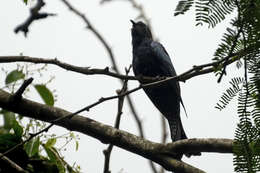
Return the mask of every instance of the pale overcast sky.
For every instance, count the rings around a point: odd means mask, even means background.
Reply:
[[[1,40],[0,55],[18,55],[22,53],[29,56],[45,58],[55,58],[74,65],[97,68],[102,68],[112,65],[104,48],[93,34],[85,28],[85,24],[76,16],[69,11],[59,0],[49,1],[42,11],[57,13],[58,17],[51,17],[45,20],[37,21],[31,26],[27,39],[22,33],[16,34],[13,31],[15,27],[26,19],[28,15],[28,7],[23,4],[22,0],[10,1],[0,1],[0,21],[2,22],[0,36]],[[155,35],[165,47],[170,55],[176,70],[179,74],[186,71],[196,65],[211,62],[215,50],[220,42],[221,36],[228,24],[228,19],[213,29],[209,29],[206,25],[202,27],[195,27],[195,18],[192,11],[183,16],[173,17],[174,10],[178,1],[167,0],[163,1],[153,0],[144,0],[137,3],[142,3],[147,15],[150,19]],[[186,82],[181,84],[183,98],[188,114],[188,119],[182,110],[182,120],[187,136],[191,138],[233,138],[237,120],[235,101],[226,109],[220,112],[214,107],[228,83],[228,79],[232,76],[237,76],[239,72],[235,67],[228,67],[229,76],[223,78],[222,84],[217,84],[215,74],[210,74],[193,78]],[[98,1],[89,1],[78,0],[72,1],[74,6],[81,10],[109,43],[114,53],[121,72],[132,63],[132,53],[130,32],[131,24],[128,19],[134,19],[138,14],[127,1],[115,1],[101,6]],[[55,74],[55,80],[48,87],[57,91],[58,99],[54,105],[70,111],[75,111],[94,102],[101,97],[115,95],[115,90],[121,88],[118,80],[110,77],[102,76],[86,76],[63,70],[57,67],[49,65],[48,71],[43,78],[35,78],[35,82],[43,83]],[[94,138],[80,134],[80,142],[79,151],[75,151],[74,143],[68,146],[68,150],[64,152],[65,158],[70,164],[75,162],[81,166],[83,172],[102,172],[104,160],[102,150],[107,147]],[[153,141],[160,142],[161,129],[160,114],[151,103],[142,90],[131,94],[139,115],[143,122],[146,138]],[[111,171],[116,173],[120,171],[124,173],[139,172],[151,172],[150,168],[146,159],[118,148],[114,148],[111,157]],[[232,154],[203,153],[201,157],[183,158],[184,161],[207,172],[213,173],[224,172],[233,172]],[[104,103],[94,108],[89,112],[81,114],[103,123],[113,125],[117,109],[115,100]],[[129,109],[125,104],[120,128],[129,132],[138,135],[136,125]],[[50,131],[59,134],[64,134],[68,130],[55,127]],[[10,71],[14,69],[15,65],[0,64]],[[133,88],[139,84],[135,81],[131,81],[128,88]],[[34,94],[29,98],[41,102],[40,98]],[[0,83],[3,87],[3,78]]]

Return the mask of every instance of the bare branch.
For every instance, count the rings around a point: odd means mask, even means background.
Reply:
[[[105,48],[108,53],[110,58],[112,62],[113,68],[115,71],[115,72],[119,74],[119,71],[116,64],[115,60],[114,55],[106,40],[104,38],[91,23],[87,18],[85,15],[75,8],[66,0],[61,0],[69,9],[70,10],[76,15],[80,17],[85,23],[87,28],[88,29],[95,35]]]
[[[109,167],[111,154],[113,147],[112,143],[111,145],[110,143],[107,149],[103,151],[105,157],[104,166],[104,171],[102,172],[106,173],[110,173]],[[119,97],[118,100],[118,107],[116,119],[114,127],[117,129],[119,129],[119,128],[122,112],[124,100],[124,95],[123,97]],[[117,91],[118,96],[119,95],[123,93],[126,92],[127,88],[127,84],[128,80],[125,80],[123,86],[121,90]],[[131,67],[131,66],[127,69],[126,70],[126,75],[128,75],[130,71]]]
[[[27,87],[32,83],[33,79],[34,78],[30,78],[26,80],[25,80],[18,90],[16,91],[11,99],[12,99],[12,102],[19,101],[22,97],[22,95]]]
[[[167,127],[166,118],[165,120],[164,116],[161,116],[161,122],[162,126],[161,124],[162,130],[162,135],[161,140],[162,142],[161,143],[165,144],[168,136]],[[164,173],[165,172],[163,167],[162,166],[159,172],[160,173]]]
[[[98,122],[89,118],[84,117],[76,115],[69,119],[66,118],[59,121],[54,122],[54,124],[68,129],[72,131],[77,131],[93,137],[99,140],[104,143],[110,143],[114,145],[134,153],[151,160],[159,164],[168,170],[173,171],[181,171],[185,173],[189,173],[193,172],[202,173],[202,171],[184,162],[178,161],[172,158],[176,153],[184,151],[184,153],[194,151],[209,152],[232,153],[233,140],[225,139],[187,139],[168,144],[163,144],[155,143],[121,130],[116,129],[112,127]],[[51,122],[56,119],[70,115],[71,113],[62,109],[42,104],[25,99],[23,99],[14,106],[13,104],[10,104],[9,99],[12,95],[0,89],[0,107],[2,108],[28,117],[37,119],[42,121]]]
[[[50,64],[58,66],[66,70],[67,70],[83,74],[87,75],[100,74],[109,76],[121,79],[136,80],[138,80],[133,76],[131,76],[121,75],[117,73],[110,72],[108,67],[107,67],[103,69],[98,69],[87,67],[82,67],[76,66],[62,62],[55,58],[56,59],[48,59],[40,58],[25,56],[0,56],[0,63],[4,63],[21,62],[29,62],[37,64]]]
[[[139,117],[133,103],[131,98],[129,94],[126,98],[127,98],[128,104],[130,108],[131,112],[134,117],[135,120],[137,124],[137,127],[140,137],[145,138],[144,132],[141,119]]]
[[[215,62],[205,64],[194,66],[189,70],[175,77],[168,77],[165,79],[165,77],[159,77],[159,78],[140,76],[138,77],[123,75],[117,73],[109,72],[109,68],[101,69],[93,69],[86,67],[81,67],[75,66],[62,62],[61,62],[56,59],[51,59],[37,58],[26,56],[0,56],[0,63],[24,62],[38,63],[51,64],[56,65],[64,69],[71,71],[77,72],[83,74],[89,75],[100,74],[118,78],[118,79],[137,80],[148,82],[160,81],[164,81],[160,79],[170,80],[174,79],[176,80],[185,82],[185,81],[194,77],[214,72],[217,67],[222,65],[225,61],[226,65],[227,65],[231,64],[246,54],[246,50],[233,54],[231,54],[231,55],[220,60]]]
[[[217,139],[215,138],[201,139],[189,138],[191,139],[186,139],[177,141],[173,143],[168,143],[167,145],[172,153],[172,151],[177,151],[181,153],[198,152],[209,152],[228,153],[233,153],[233,140],[229,139],[223,139],[219,138]]]

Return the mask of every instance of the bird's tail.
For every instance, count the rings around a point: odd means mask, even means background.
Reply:
[[[171,137],[171,138],[173,142],[183,139],[187,139],[187,137],[182,126],[181,120],[178,118],[174,119],[168,119],[170,129]],[[176,154],[176,159],[178,160],[182,160],[181,159],[183,155],[184,154],[178,154],[177,156]]]
[[[183,139],[187,139],[187,137],[184,130],[180,119],[168,119],[171,135],[171,138],[173,142]],[[192,152],[184,154],[188,157],[193,156],[191,155],[198,156],[202,154],[199,152]],[[176,159],[181,160],[182,156],[183,156],[182,154],[178,154],[176,157]]]
[[[181,139],[187,139],[187,137],[185,133],[180,119],[178,118],[176,119],[168,119],[170,129],[171,137],[172,141],[174,142]]]

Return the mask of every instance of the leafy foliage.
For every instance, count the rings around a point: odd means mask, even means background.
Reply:
[[[32,139],[24,145],[24,148],[26,152],[29,157],[33,157],[34,155],[38,154],[39,150],[40,143],[40,139],[41,138],[37,137]]]
[[[220,110],[224,109],[235,96],[237,96],[237,94],[241,91],[242,87],[242,85],[244,82],[243,78],[239,77],[231,79],[231,81],[229,82],[231,85],[221,97],[221,98],[215,107],[216,108]]]
[[[186,11],[190,10],[190,7],[194,4],[195,4],[196,18],[197,24],[195,25],[201,25],[204,23],[208,24],[209,27],[214,27],[219,23],[225,19],[227,15],[233,12],[236,7],[236,5],[235,0],[195,0],[197,1],[191,0],[180,0],[175,10],[175,14],[174,15],[176,16],[180,14],[184,14]]]
[[[182,14],[183,14],[187,11],[191,9],[189,8],[194,4],[194,0],[180,0],[176,7],[174,15],[175,16]]]
[[[259,122],[260,117],[259,100],[259,92],[260,72],[259,67],[260,63],[259,59],[258,62],[248,62],[249,69],[249,73],[253,73],[253,78],[252,76],[247,84],[244,88],[243,92],[240,92],[239,99],[238,109],[238,113],[240,120],[235,133],[235,137],[236,141],[234,147],[234,151],[235,155],[234,159],[235,171],[238,172],[244,173],[248,172],[252,173],[260,171],[260,148],[259,141],[260,143]],[[258,66],[258,68],[252,67],[256,65]],[[253,56],[252,59],[256,59]]]
[[[214,55],[213,61],[214,60],[216,60],[217,61],[230,56],[235,55],[237,55],[232,57],[234,61],[239,59],[241,53],[244,48],[242,40],[238,38],[240,37],[241,31],[238,31],[237,28],[229,28],[229,26],[226,30],[226,34],[225,32],[222,39],[221,38],[222,43],[219,46]],[[237,20],[232,20],[231,25],[233,26],[236,24]]]
[[[15,150],[7,154],[7,157],[16,163],[24,169],[30,173],[41,173],[45,172],[56,173],[76,173],[80,171],[79,166],[75,165],[71,166],[63,159],[60,153],[65,146],[72,140],[76,141],[76,147],[78,147],[78,137],[71,132],[60,136],[56,136],[55,134],[42,134],[32,139],[31,140]],[[9,149],[17,145],[26,139],[30,137],[31,134],[36,132],[46,127],[46,123],[36,120],[24,118],[12,112],[5,110],[0,110],[0,114],[3,118],[3,123],[0,127],[0,153],[3,153]],[[24,66],[18,65],[16,69],[10,72],[6,71],[2,69],[6,74],[5,83],[8,84],[4,87],[8,90],[13,93],[18,89],[21,84],[20,82],[19,84],[15,81],[21,80],[21,82],[30,75],[36,75],[37,71],[41,76],[41,71],[45,70],[45,66],[38,68],[36,71],[34,65],[32,73],[30,69],[31,66]],[[47,88],[47,84],[52,80],[48,80],[45,84],[35,84],[33,85],[36,90],[39,94],[45,103],[49,105],[54,105],[55,99],[53,92]],[[14,172],[13,168],[4,162],[0,162],[0,167],[1,171],[6,172]],[[64,140],[65,144],[60,147],[55,146],[57,140]],[[27,95],[30,90],[31,86],[29,86],[23,95]]]
[[[198,0],[196,3],[195,8],[196,6],[196,21],[198,22],[197,25],[203,25],[201,24],[206,23],[210,26],[208,27],[214,27],[219,23],[225,19],[226,15],[230,14],[235,8],[236,7],[235,2],[234,0]]]
[[[215,53],[213,60],[220,62],[215,68],[216,75],[221,77],[226,73],[227,61],[237,61],[237,67],[240,68],[244,65],[244,77],[235,78],[230,81],[231,86],[223,94],[216,108],[220,110],[224,109],[231,100],[238,94],[238,106],[237,111],[240,120],[235,131],[234,160],[235,171],[240,173],[254,173],[260,170],[260,1],[250,0],[200,0],[193,1],[185,0],[181,0],[176,9],[176,15],[183,14],[191,8],[192,4],[195,4],[196,17],[197,25],[201,25],[205,22],[210,27],[214,27],[219,23],[225,19],[227,15],[231,14],[235,10],[237,10],[237,16],[231,20],[231,26],[227,28],[222,39],[222,41]],[[241,64],[243,60],[245,64]]]

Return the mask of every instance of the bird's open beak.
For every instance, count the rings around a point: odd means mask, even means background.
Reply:
[[[134,27],[135,23],[136,24],[133,20],[130,20],[130,21]]]

